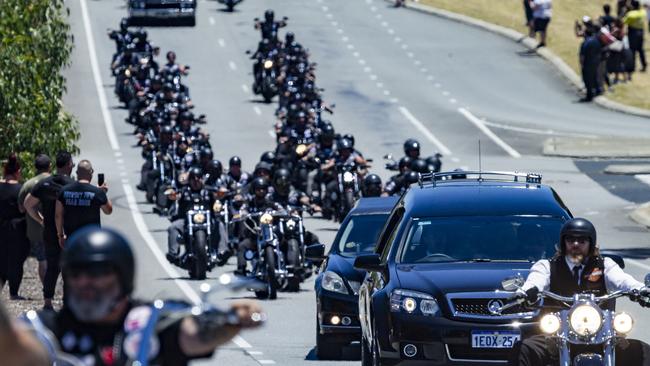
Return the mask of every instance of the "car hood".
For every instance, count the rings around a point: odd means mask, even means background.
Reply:
[[[327,266],[326,270],[335,272],[340,275],[347,280],[362,282],[365,276],[366,272],[361,270],[358,270],[353,267],[355,257],[345,257],[338,254],[331,254],[328,260]]]
[[[493,291],[501,288],[501,280],[519,274],[525,278],[529,272],[532,263],[518,263],[514,262],[506,263],[501,262],[497,263],[450,263],[404,264],[396,265],[396,272],[400,287],[431,294],[443,294],[457,292]]]

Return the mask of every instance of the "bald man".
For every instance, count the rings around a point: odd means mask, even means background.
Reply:
[[[89,225],[101,226],[100,211],[109,216],[112,212],[112,203],[107,197],[106,193],[108,188],[105,182],[100,186],[96,186],[91,183],[94,171],[89,160],[83,160],[78,163],[76,172],[77,176],[77,182],[72,183],[63,187],[60,193],[56,204],[55,219],[59,244],[63,249],[66,239],[71,236],[74,232],[83,227]]]

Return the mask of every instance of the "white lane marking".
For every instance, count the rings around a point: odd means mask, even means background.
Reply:
[[[630,263],[650,271],[650,265],[647,265],[636,260],[626,258],[625,261],[626,263]]]
[[[322,9],[324,12],[328,12],[329,10],[330,9],[326,6],[322,6]]]
[[[421,61],[417,60],[415,60],[414,63],[414,65],[418,66],[421,65]]]
[[[91,67],[102,114],[106,130],[112,150],[120,150],[120,147],[109,110],[106,95],[103,87],[103,83],[100,72],[99,65],[97,58],[93,32],[89,18],[86,0],[80,0],[83,22],[86,34],[87,44],[89,52]]]
[[[344,33],[343,29],[339,29],[341,28],[337,29],[337,33],[342,34]]]
[[[275,361],[271,360],[257,360],[259,363],[264,365],[265,364],[275,364]]]
[[[242,84],[242,86],[241,87],[244,92],[245,93],[249,93],[249,88],[246,84]]]
[[[268,133],[270,137],[275,139],[276,137],[276,135],[274,131],[272,130],[268,130]]]
[[[450,98],[449,101],[450,103],[454,104],[458,101],[456,99],[452,98]]]
[[[329,19],[333,18],[333,14],[329,13],[328,14],[327,12],[326,17]]]
[[[425,68],[421,68],[420,71],[423,73],[427,73],[428,71],[429,70]]]
[[[364,70],[364,72],[369,73],[373,70],[369,67],[365,67]]]
[[[520,158],[521,154],[519,153],[490,130],[480,119],[475,116],[465,108],[458,108],[458,112],[461,114],[498,145],[512,157],[515,158]]]
[[[365,65],[366,63],[367,62],[363,59],[361,59],[359,60],[358,61],[360,65]]]
[[[261,110],[258,106],[254,106],[253,108],[254,112],[258,115],[262,115],[262,111]]]
[[[216,21],[215,21],[214,17],[210,16],[209,18],[209,22],[211,25],[215,25]]]
[[[375,84],[377,85],[376,86],[381,89],[382,88],[384,87],[383,83],[379,82]]]
[[[394,41],[398,43],[402,41],[403,40],[399,37],[395,37],[394,40]]]
[[[260,351],[248,351],[246,352],[250,355],[261,355],[264,353]]]
[[[217,41],[220,47],[225,47],[225,40],[220,38]]]
[[[396,32],[392,29],[388,29],[387,32],[392,35]]]
[[[124,164],[124,159],[118,158],[120,159],[116,159],[116,162],[119,164]]]
[[[401,48],[405,50],[408,49],[408,45],[406,44],[402,44]]]
[[[138,231],[148,247],[165,272],[171,277],[179,288],[186,296],[191,301],[197,305],[201,300],[200,296],[183,280],[179,279],[180,275],[168,262],[155,241],[152,236],[137,205],[134,192],[129,184],[129,179],[122,179],[123,188],[132,217]],[[107,104],[105,95],[100,86],[103,85],[100,77],[95,46],[91,38],[93,33],[90,24],[87,7],[86,0],[80,0],[85,29],[88,42],[89,55],[95,78],[95,83],[99,92],[98,96],[100,100],[100,106],[102,110],[102,114],[109,138],[113,137],[115,144],[111,143],[112,148],[119,151],[119,145],[117,141],[115,129],[111,119]],[[240,336],[235,336],[232,341],[241,348],[250,348],[253,347]],[[103,95],[104,103],[101,102]]]
[[[441,86],[441,84],[439,83],[437,83],[433,85],[437,88],[440,88]]]
[[[236,64],[232,61],[230,61],[229,64],[230,69],[234,71],[238,69],[237,68]]]
[[[377,19],[381,19],[383,16],[381,14],[377,14],[376,17]]]
[[[338,26],[338,22],[334,21],[332,21],[331,24],[333,27],[337,27]]]
[[[342,37],[342,39],[343,42],[348,42],[349,40],[350,39],[346,36]]]
[[[385,90],[383,91],[384,95],[389,96],[391,94],[389,90]]]
[[[397,103],[400,101],[396,98],[391,98],[390,101],[392,103]]]
[[[373,6],[369,9],[373,12],[376,12],[377,10],[378,9],[374,6]]]
[[[456,163],[460,162],[460,159],[456,157],[452,157],[451,159],[453,163],[454,162]]]
[[[431,81],[435,79],[434,78],[432,75],[428,75],[427,78],[427,80]]]
[[[373,74],[369,76],[370,79],[374,81],[378,79],[378,76]]]
[[[355,48],[354,45],[350,44],[348,44],[347,47],[348,49],[353,50]]]
[[[388,27],[389,24],[388,23],[384,21],[384,22],[381,23],[381,26],[384,27]]]
[[[410,52],[408,52],[407,55],[409,58],[413,58],[414,57],[414,53]]]
[[[122,155],[123,154],[119,151],[115,151],[114,154],[115,157],[121,157]]]
[[[358,58],[359,56],[360,58],[360,53],[359,52],[355,52],[354,51],[353,56]]]
[[[122,171],[119,173],[120,177],[126,177],[128,175],[126,171]]]
[[[405,107],[401,106],[399,108],[400,112],[404,115],[409,122],[413,125],[431,142],[437,147],[441,154],[447,156],[452,155],[452,152],[432,133],[425,127],[423,123],[413,116],[409,110]]]
[[[597,136],[595,135],[582,134],[578,133],[562,132],[555,131],[551,129],[545,130],[531,128],[519,127],[501,124],[487,121],[483,121],[484,124],[491,127],[519,132],[534,134],[545,135],[559,135],[572,137],[591,138],[597,138]]]
[[[443,91],[442,94],[444,96],[449,96],[450,94],[451,93],[447,91]]]

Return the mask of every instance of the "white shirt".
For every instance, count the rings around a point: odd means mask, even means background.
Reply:
[[[625,291],[643,288],[644,284],[638,281],[621,269],[619,265],[610,258],[604,257],[604,268],[605,284],[607,292],[609,293],[621,290]],[[525,291],[535,286],[541,291],[549,290],[551,273],[549,260],[544,259],[537,262],[533,265],[525,283],[522,288]],[[570,272],[573,273],[573,269],[576,265],[569,261],[565,256]],[[581,276],[584,265],[580,272]]]
[[[552,14],[552,0],[531,0],[531,6],[533,10],[533,18],[551,18]]]

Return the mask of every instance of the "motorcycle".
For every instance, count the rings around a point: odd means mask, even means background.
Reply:
[[[273,57],[269,57],[270,55],[259,58],[257,62],[261,64],[260,74],[256,85],[255,92],[262,95],[266,103],[270,103],[273,98],[278,94],[277,79],[277,70],[276,61]]]
[[[146,198],[149,203],[155,203],[153,211],[159,215],[164,216],[168,214],[172,206],[173,202],[168,199],[171,192],[177,190],[177,174],[174,162],[172,157],[169,153],[163,154],[155,152],[151,155],[153,170],[148,179]]]
[[[361,178],[360,180],[358,169],[363,169],[367,167],[352,163],[336,165],[337,177],[337,191],[330,198],[333,202],[335,209],[334,213],[337,221],[342,222],[353,207],[361,195]],[[370,162],[371,158],[366,161]]]
[[[633,318],[625,312],[617,313],[606,308],[607,303],[621,297],[627,297],[633,301],[639,301],[639,289],[630,291],[619,291],[606,295],[597,297],[593,294],[577,294],[572,297],[561,296],[549,291],[542,291],[535,306],[542,308],[544,299],[550,299],[560,304],[560,309],[542,316],[539,323],[540,329],[547,338],[547,344],[551,347],[558,350],[560,366],[615,366],[615,346],[624,341],[633,326]],[[521,276],[506,279],[501,283],[505,291],[518,291],[523,286],[524,280]],[[496,307],[490,310],[492,314],[499,315],[509,309],[524,304],[526,298],[518,298],[500,306]],[[580,348],[585,346],[593,346],[598,349],[596,353],[589,351],[572,352],[573,348]],[[650,288],[650,273],[645,278],[645,286]]]
[[[244,0],[217,0],[219,3],[224,4],[227,8],[229,12],[233,12],[236,5],[243,1]]]
[[[286,257],[287,281],[285,290],[292,292],[299,292],[301,283],[312,275],[312,268],[311,263],[306,261],[305,252],[305,230],[301,213],[298,210],[303,208],[287,207],[289,214],[282,216],[276,216],[279,236],[280,236],[281,246],[287,253]]]

